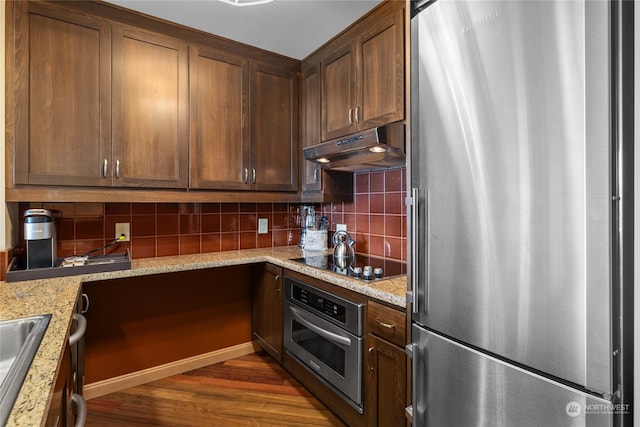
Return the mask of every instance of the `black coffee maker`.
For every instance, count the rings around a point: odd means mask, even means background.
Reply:
[[[56,234],[54,218],[51,211],[43,209],[29,209],[24,212],[24,235],[26,246],[27,269],[48,268],[55,266],[56,256]]]

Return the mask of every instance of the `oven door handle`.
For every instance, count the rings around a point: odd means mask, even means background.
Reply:
[[[336,344],[346,346],[350,346],[352,341],[347,337],[342,336],[328,331],[316,325],[310,320],[306,318],[303,311],[293,306],[289,306],[292,315],[296,320],[309,329],[326,339]]]

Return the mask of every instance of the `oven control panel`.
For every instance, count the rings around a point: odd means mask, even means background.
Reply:
[[[286,298],[308,312],[319,316],[347,330],[358,337],[362,336],[363,330],[363,323],[364,305],[343,298],[339,296],[289,277],[285,277]]]
[[[292,298],[297,301],[322,313],[330,317],[343,323],[345,322],[345,313],[346,311],[344,306],[328,299],[325,297],[307,289],[294,285],[292,286]]]

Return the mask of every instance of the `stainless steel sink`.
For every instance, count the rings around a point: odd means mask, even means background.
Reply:
[[[46,314],[31,317],[0,321],[0,426],[5,425],[29,369],[51,319],[51,314]]]

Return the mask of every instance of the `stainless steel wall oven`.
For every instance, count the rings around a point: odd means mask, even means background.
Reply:
[[[363,321],[364,305],[352,302],[289,277],[285,277],[284,332],[284,344],[287,355],[294,357],[298,362],[359,412],[363,414],[362,358],[363,338]]]

